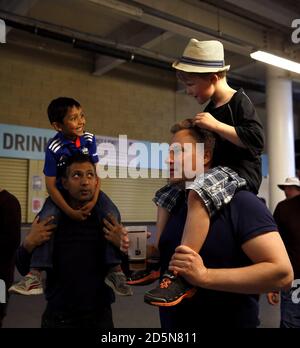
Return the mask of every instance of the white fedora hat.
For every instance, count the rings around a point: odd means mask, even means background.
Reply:
[[[225,65],[224,56],[224,50],[223,46],[221,42],[215,40],[205,41],[198,41],[197,39],[192,38],[189,42],[184,51],[182,57],[173,63],[172,65],[175,69],[187,72],[196,73],[202,73],[217,72],[226,71],[230,69],[230,65]]]
[[[295,186],[300,187],[300,182],[299,178],[295,177],[288,177],[283,184],[278,184],[278,186],[282,191],[284,188],[284,186]]]

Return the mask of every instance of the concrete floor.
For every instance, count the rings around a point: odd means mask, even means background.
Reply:
[[[153,284],[147,286],[133,287],[134,295],[128,297],[116,296],[116,302],[112,305],[113,313],[113,318],[116,328],[159,328],[160,324],[158,312],[158,308],[145,304],[143,300],[144,292],[153,287]],[[41,316],[46,304],[43,295],[33,296],[24,296],[12,294],[10,298],[8,309],[8,313],[4,321],[3,328],[39,328],[40,324]],[[260,319],[261,323],[260,327],[269,328],[274,328],[279,327],[280,314],[279,309],[279,305],[275,306],[271,306],[267,303],[265,295],[262,295],[260,301]],[[20,280],[20,275],[16,270],[15,281]],[[27,231],[28,227],[22,229],[22,238]],[[154,235],[152,235],[149,242],[153,242]]]
[[[113,311],[113,318],[116,328],[160,328],[158,309],[148,305],[143,302],[143,295],[145,290],[149,288],[150,290],[150,286],[145,287],[134,287],[134,296],[126,297],[116,296],[116,302],[112,305]],[[46,304],[43,295],[33,296],[23,296],[13,294],[10,299],[7,318],[6,316],[3,327],[6,328],[39,328],[40,326],[41,316]]]
[[[147,285],[149,286],[138,287],[134,287],[134,295],[129,297],[116,296],[116,302],[112,305],[113,311],[113,317],[116,328],[159,328],[160,326],[158,311],[157,307],[149,306],[143,302],[143,296],[145,291],[153,287],[153,285]],[[39,328],[40,326],[41,315],[45,307],[45,301],[43,295],[35,296],[23,296],[15,294],[11,296],[8,309],[8,314],[4,321],[3,328]],[[260,313],[261,327],[266,328],[274,328],[279,327],[280,314],[279,313],[279,305],[275,306],[271,306],[267,303],[265,295],[262,295],[260,302]]]

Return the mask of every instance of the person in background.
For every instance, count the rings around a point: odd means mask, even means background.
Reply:
[[[8,293],[6,290],[12,285],[15,265],[15,253],[20,243],[21,223],[21,208],[18,199],[8,191],[0,188],[0,219],[1,223],[0,234],[0,280],[4,281],[5,289],[0,288],[1,296],[5,295],[6,303],[0,303],[0,329],[2,326],[2,321],[6,314],[7,303],[8,299]],[[0,286],[3,287],[3,282],[1,282]]]
[[[293,267],[294,277],[293,287],[287,291],[282,290],[279,295],[279,291],[273,291],[267,294],[268,301],[271,305],[275,305],[279,303],[279,296],[281,300],[280,303],[281,316],[280,323],[280,328],[300,328],[300,298],[297,289],[300,285],[300,220],[299,216],[300,210],[300,180],[296,177],[288,177],[283,184],[279,184],[278,187],[285,192],[286,199],[278,203],[274,212],[274,218],[278,226],[279,231],[285,245]]]

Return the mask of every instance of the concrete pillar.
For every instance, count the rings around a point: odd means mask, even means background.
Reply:
[[[293,103],[292,98],[292,82],[287,78],[284,70],[269,66],[268,65],[267,72],[266,95],[267,123],[267,130],[268,138],[267,147],[269,163],[269,209],[273,212],[278,202],[285,198],[284,193],[276,185],[284,181],[286,177],[295,176],[295,160],[294,137]]]

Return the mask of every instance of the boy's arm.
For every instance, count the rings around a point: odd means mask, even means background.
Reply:
[[[239,137],[236,131],[235,127],[229,125],[221,122],[214,118],[210,113],[206,112],[202,112],[202,113],[197,114],[194,119],[194,123],[198,126],[205,129],[212,131],[218,134],[223,138],[229,141],[235,145],[242,148],[248,148],[243,143]]]
[[[56,177],[53,177],[45,176],[46,187],[49,194],[54,203],[63,211],[68,215],[70,214],[72,209],[65,200],[61,193],[60,192],[57,188],[56,183]]]
[[[56,184],[56,177],[53,177],[45,176],[46,187],[49,194],[54,203],[67,215],[72,219],[80,221],[86,219],[88,214],[80,209],[76,210],[70,207],[68,204],[65,200],[60,191],[57,189]]]
[[[235,145],[242,148],[246,148],[248,147],[244,144],[243,143],[237,133],[235,127],[228,125],[219,121],[218,122],[218,123],[215,130],[213,131],[215,132],[225,139],[229,141]]]

